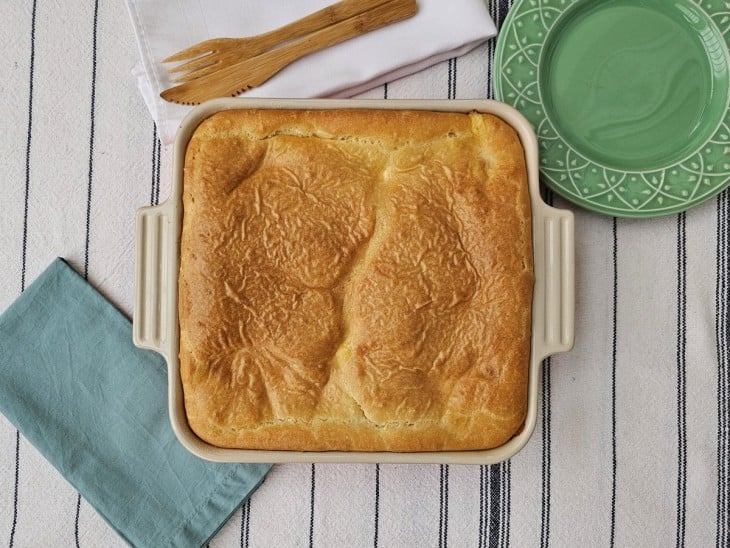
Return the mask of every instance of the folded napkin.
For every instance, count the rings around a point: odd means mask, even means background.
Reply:
[[[418,14],[413,17],[310,55],[292,64],[261,86],[245,92],[244,96],[292,98],[353,96],[373,87],[419,71],[431,65],[466,53],[497,33],[483,0],[418,0]],[[220,0],[214,3],[206,3],[199,0],[179,0],[175,2],[161,2],[153,0],[127,0],[141,56],[141,63],[134,71],[142,95],[156,123],[163,144],[171,142],[180,121],[190,108],[165,102],[158,94],[172,85],[160,61],[173,53],[209,38],[250,36],[276,28],[331,4],[335,0],[272,0],[252,2],[237,0]]]
[[[166,366],[159,355],[132,346],[131,323],[62,260],[57,258],[0,318],[0,410],[126,541],[134,546],[200,546],[213,535],[262,481],[270,465],[250,465],[214,464],[195,457],[180,445],[170,427],[166,409]]]

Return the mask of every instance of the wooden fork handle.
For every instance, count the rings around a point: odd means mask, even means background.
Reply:
[[[283,26],[259,35],[260,45],[259,51],[263,52],[287,41],[302,37],[365,12],[386,3],[391,0],[342,0],[338,2]]]
[[[378,6],[315,32],[279,48],[269,51],[260,57],[270,56],[272,64],[283,67],[302,57],[331,46],[412,16],[417,12],[417,0],[389,0],[384,2],[380,0]]]

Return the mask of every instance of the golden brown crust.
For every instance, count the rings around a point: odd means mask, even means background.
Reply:
[[[521,428],[526,410],[533,277],[530,210],[523,150],[514,129],[492,115],[381,110],[318,111],[236,110],[217,113],[204,121],[190,139],[185,160],[179,296],[180,364],[187,418],[192,430],[206,442],[222,447],[297,450],[420,451],[485,449],[503,444]]]

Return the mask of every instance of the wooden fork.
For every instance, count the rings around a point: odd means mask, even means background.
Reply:
[[[188,61],[168,69],[168,73],[183,73],[171,81],[180,83],[194,80],[241,60],[254,57],[287,41],[301,37],[369,10],[391,0],[342,0],[286,25],[259,35],[242,38],[216,38],[204,41],[170,56],[162,61],[166,63]]]
[[[227,96],[234,96],[246,90],[260,85],[291,63],[304,56],[392,23],[411,17],[417,12],[416,0],[390,0],[386,2],[381,2],[375,7],[339,22],[250,58],[246,58],[163,91],[160,95],[165,100],[183,104],[197,104],[209,99]]]

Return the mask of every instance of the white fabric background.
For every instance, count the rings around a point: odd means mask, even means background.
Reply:
[[[728,466],[730,458],[728,385],[730,322],[728,315],[730,195],[728,191],[685,214],[645,221],[615,220],[573,208],[576,214],[576,347],[571,353],[552,357],[543,373],[538,427],[528,446],[511,461],[497,466],[277,465],[243,510],[234,514],[210,546],[477,546],[729,546]],[[0,38],[5,53],[0,58],[0,124],[0,309],[5,309],[57,254],[65,257],[129,316],[131,312],[133,267],[133,221],[136,208],[166,198],[169,189],[170,153],[156,141],[154,126],[129,72],[139,59],[126,7],[121,2],[36,2],[4,2]],[[50,546],[123,546],[121,540],[5,419],[0,416],[0,545],[23,547]],[[478,98],[491,96],[490,62],[493,40],[466,55],[367,93],[366,97],[413,98]],[[489,0],[489,9],[497,23],[505,15],[507,3]]]

